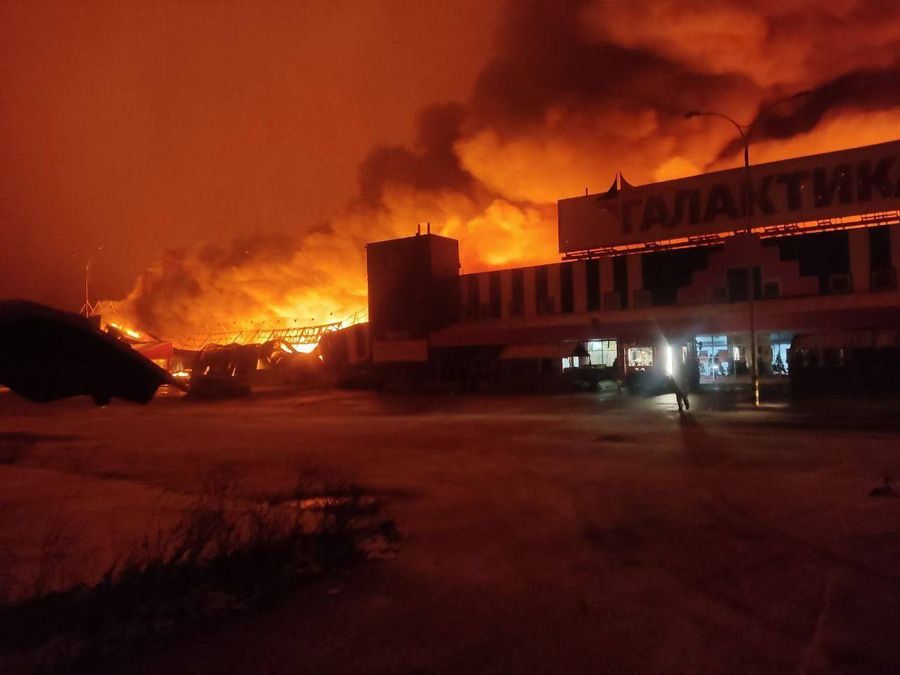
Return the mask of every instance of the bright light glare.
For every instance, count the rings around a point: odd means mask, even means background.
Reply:
[[[671,377],[673,374],[673,351],[671,345],[666,345],[665,351],[666,353],[666,361],[665,365],[666,375]]]
[[[292,344],[291,348],[296,352],[307,354],[312,352],[317,346],[317,343],[304,343],[299,344]]]

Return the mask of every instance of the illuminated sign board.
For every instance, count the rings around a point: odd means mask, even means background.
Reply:
[[[564,253],[709,235],[744,229],[748,225],[745,204],[745,169],[740,168],[636,187],[625,186],[614,194],[589,195],[558,201],[559,251]],[[881,144],[751,166],[751,211],[753,227],[761,227],[812,221],[900,209],[900,140]]]

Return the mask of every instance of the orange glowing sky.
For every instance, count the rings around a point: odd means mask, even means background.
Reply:
[[[555,199],[608,188],[618,169],[635,185],[737,165],[733,128],[705,119],[684,120],[686,109],[720,110],[747,122],[768,102],[805,88],[813,94],[760,124],[751,157],[761,161],[895,140],[900,126],[900,3],[883,0],[709,0],[701,6],[676,0],[419,0],[246,1],[194,2],[0,0],[0,297],[25,297],[75,310],[80,306],[84,261],[94,258],[94,298],[118,299],[123,320],[166,336],[271,323],[328,322],[365,307],[364,242],[413,233],[417,222],[431,222],[434,232],[459,238],[464,271],[545,262],[556,258]]]
[[[21,296],[78,309],[84,261],[98,245],[94,273],[97,297],[121,297],[130,289],[138,272],[158,258],[166,247],[221,241],[252,232],[309,230],[327,218],[355,193],[359,161],[377,143],[406,143],[413,137],[415,111],[433,101],[465,99],[486,56],[497,10],[496,3],[472,0],[280,2],[6,1],[0,3],[0,211],[0,297]]]

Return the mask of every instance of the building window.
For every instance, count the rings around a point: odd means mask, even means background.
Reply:
[[[590,259],[585,262],[586,276],[586,289],[587,307],[588,311],[600,310],[601,304],[600,273],[600,260],[596,259]]]
[[[553,299],[549,295],[549,264],[535,268],[535,295],[536,311],[538,315],[544,315],[553,314],[555,310]]]
[[[698,335],[696,340],[700,374],[704,376],[714,377],[725,373],[727,363],[731,357],[728,344],[728,337],[724,335]]]
[[[676,305],[678,289],[691,285],[695,271],[706,268],[708,264],[709,248],[694,247],[686,249],[648,253],[642,256],[642,288],[650,293],[652,306]]]
[[[748,291],[747,267],[731,268],[727,270],[727,276],[728,298],[730,302],[737,302],[749,300]],[[759,267],[754,267],[754,295],[755,299],[762,299],[761,269]]]
[[[591,340],[586,345],[590,360],[591,365],[610,367],[614,365],[618,355],[617,350],[617,341],[613,340]]]
[[[510,302],[509,314],[513,317],[521,317],[524,313],[524,269],[514,269],[511,274],[511,282],[512,298]]]
[[[627,365],[630,367],[651,367],[653,364],[653,348],[646,346],[637,346],[627,348]]]
[[[492,318],[500,318],[502,302],[501,295],[501,273],[497,271],[489,273],[489,288],[490,310],[490,314]]]
[[[548,296],[548,266],[540,266],[535,268],[535,280],[536,300],[539,306]]]
[[[614,290],[620,294],[622,308],[627,308],[628,304],[628,296],[629,292],[628,285],[628,278],[627,261],[626,256],[613,257],[613,272]]]
[[[565,263],[560,265],[560,304],[561,302],[560,310],[564,313],[570,313],[574,311],[573,265],[572,263]]]
[[[889,227],[885,226],[868,229],[869,241],[870,265],[871,271],[875,272],[888,270],[892,269],[891,242],[891,233]]]
[[[800,276],[815,276],[819,278],[820,293],[826,294],[831,292],[831,278],[835,275],[844,275],[850,273],[849,252],[849,242],[847,230],[780,237],[767,241],[762,244],[777,247],[781,261],[792,260],[798,262]]]

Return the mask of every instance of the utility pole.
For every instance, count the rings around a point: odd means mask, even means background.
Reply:
[[[84,274],[84,302],[78,313],[85,317],[89,317],[97,311],[98,304],[92,304],[90,300],[90,288],[91,274],[93,263],[93,257],[89,257],[85,263]],[[98,252],[102,250],[103,246],[98,246],[95,250]]]
[[[90,283],[90,277],[92,262],[89,258],[85,266],[84,283],[84,302],[79,312],[81,314],[86,318],[91,316],[95,310],[95,306],[90,301],[89,293]]]

